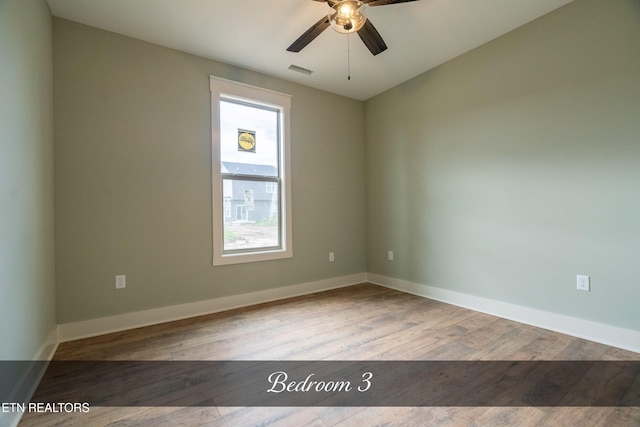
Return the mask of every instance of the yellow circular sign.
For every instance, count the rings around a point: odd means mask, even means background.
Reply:
[[[251,150],[254,148],[255,144],[255,140],[254,136],[250,133],[245,132],[241,134],[240,134],[238,138],[239,145],[245,150]]]

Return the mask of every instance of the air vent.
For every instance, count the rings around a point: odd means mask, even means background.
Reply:
[[[310,75],[314,72],[313,71],[296,65],[291,64],[288,68],[290,70],[301,73],[306,75]]]

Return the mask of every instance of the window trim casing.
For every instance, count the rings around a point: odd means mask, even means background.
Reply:
[[[290,118],[291,96],[283,93],[213,76],[210,76],[211,108],[211,142],[212,154],[211,158],[212,172],[213,266],[293,258],[292,237],[291,175],[290,158]],[[220,148],[220,99],[226,97],[243,100],[253,104],[277,108],[281,110],[281,131],[282,144],[279,154],[279,160],[280,168],[279,172],[281,183],[279,196],[281,201],[280,230],[281,248],[274,249],[250,251],[224,254],[224,202],[222,198],[222,182]]]

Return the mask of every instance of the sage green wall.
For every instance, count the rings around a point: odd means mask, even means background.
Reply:
[[[63,323],[249,292],[364,272],[366,267],[364,171],[363,103],[249,71],[54,17],[55,116],[56,272],[58,323]],[[293,259],[217,267],[212,267],[211,144],[209,74],[292,94],[292,143]],[[127,289],[115,290],[114,275],[127,274]],[[328,251],[335,251],[336,262],[328,263]]]
[[[53,88],[51,18],[45,0],[0,0],[0,360],[30,360],[37,356],[46,338],[55,326],[54,252],[53,147]]]
[[[640,257],[640,3],[636,0],[576,0],[568,5],[372,99],[365,103],[368,222],[368,271],[387,276],[632,329],[640,329]],[[576,274],[591,275],[592,292],[575,291]],[[387,250],[395,250],[395,262],[386,261]]]

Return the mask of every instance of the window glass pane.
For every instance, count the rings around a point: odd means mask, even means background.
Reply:
[[[220,133],[221,173],[264,176],[278,176],[279,158],[279,110],[257,105],[244,103],[234,100],[222,99],[220,103]]]
[[[279,191],[268,192],[268,189],[279,186],[277,182],[234,179],[223,179],[223,195],[225,212],[229,214],[224,216],[224,251],[240,251],[261,248],[281,248],[279,226],[280,210],[279,203]]]

